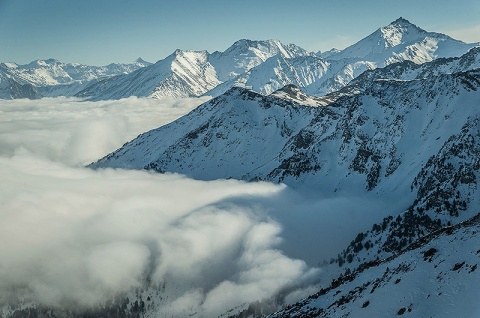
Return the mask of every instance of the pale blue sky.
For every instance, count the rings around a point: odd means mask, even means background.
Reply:
[[[429,31],[443,32],[455,38],[468,42],[480,42],[480,0],[385,0],[381,1],[365,0],[360,1],[334,0],[329,1],[317,0],[245,0],[241,1],[219,0],[178,0],[174,1],[132,0],[0,0],[0,62],[8,61],[24,64],[36,59],[55,58],[65,62],[76,62],[95,65],[103,65],[113,62],[130,62],[140,57],[152,62],[162,59],[178,48],[196,50],[223,51],[238,39],[245,38],[257,40],[276,38],[285,43],[294,43],[310,51],[327,50],[333,47],[343,48],[357,41],[401,16]]]

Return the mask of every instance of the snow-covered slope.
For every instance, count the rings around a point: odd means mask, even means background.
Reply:
[[[106,66],[91,66],[74,63],[63,63],[54,59],[47,60],[37,60],[25,65],[18,65],[10,63],[2,65],[16,77],[22,79],[38,86],[42,86],[71,83],[73,81],[87,81],[95,79],[125,73],[127,73],[150,64],[140,59],[131,64],[110,64]]]
[[[239,179],[247,172],[261,165],[275,164],[276,158],[286,142],[314,117],[315,108],[299,105],[287,100],[264,96],[242,88],[232,88],[229,92],[200,106],[187,115],[170,124],[143,134],[118,151],[92,165],[92,167],[117,167],[135,169],[142,169],[146,167],[160,171],[173,171],[185,173],[200,179],[235,178]]]
[[[280,89],[273,92],[269,96],[291,101],[297,103],[301,105],[312,106],[314,107],[319,106],[325,106],[329,103],[328,99],[320,97],[311,96],[307,94],[293,84],[288,84]]]
[[[14,63],[0,63],[0,72],[22,85],[31,85],[36,87],[40,94],[47,97],[66,96],[72,96],[87,86],[98,80],[120,74],[125,74],[151,64],[139,58],[135,62],[128,64],[110,64],[106,66],[91,66],[74,63],[63,63],[55,59],[41,60],[37,60],[25,65],[18,65]]]
[[[474,49],[461,58],[432,62],[425,66],[429,77],[418,76],[410,80],[365,76],[332,98],[333,102],[323,106],[324,99],[310,97],[291,85],[266,96],[238,87],[200,106],[189,114],[168,125],[146,133],[96,163],[92,167],[120,167],[178,172],[202,179],[241,178],[248,180],[263,179],[283,182],[295,187],[326,194],[345,196],[364,193],[380,197],[404,198],[405,205],[393,203],[387,217],[367,231],[352,238],[352,242],[323,271],[323,289],[305,300],[278,313],[274,317],[343,316],[383,315],[390,316],[406,314],[422,317],[429,312],[439,317],[450,317],[464,308],[465,317],[474,317],[478,308],[467,293],[479,294],[474,287],[478,257],[478,221],[480,165],[480,69],[474,68],[475,54]],[[411,70],[409,61],[393,66]],[[473,217],[472,221],[460,223]]]
[[[350,83],[352,84],[358,84],[357,89],[364,83],[369,83],[375,80],[387,79],[406,80],[410,80],[434,77],[443,74],[450,74],[477,69],[480,68],[480,46],[471,49],[466,53],[460,57],[448,58],[440,58],[429,63],[418,64],[408,61],[401,62],[392,64],[386,67],[368,71],[365,72]]]
[[[245,87],[263,94],[269,94],[289,84],[292,84],[311,94],[316,91],[320,86],[328,77],[330,65],[320,58],[312,55],[308,55],[290,58],[282,54],[277,54],[245,73],[235,78],[223,83],[205,94],[211,96],[219,96],[232,87]]]
[[[479,237],[480,227],[480,215],[477,214],[469,220],[454,226],[444,228],[423,237],[398,254],[389,258],[365,263],[352,271],[335,279],[327,286],[300,302],[270,316],[271,318],[292,317],[395,317],[404,315],[408,317],[478,317],[480,313],[480,306],[478,302],[480,273],[477,268],[480,261]]]

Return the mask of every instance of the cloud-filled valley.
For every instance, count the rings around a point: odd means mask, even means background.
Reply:
[[[285,186],[268,183],[249,183],[231,180],[197,181],[179,175],[108,169],[92,170],[82,166],[115,149],[139,133],[171,121],[192,109],[204,100],[188,99],[156,101],[132,98],[113,102],[86,102],[60,98],[56,99],[3,101],[0,107],[2,118],[0,137],[0,175],[3,181],[0,187],[0,208],[2,220],[0,227],[0,300],[4,306],[12,299],[21,299],[24,306],[34,302],[53,307],[86,308],[97,305],[119,293],[128,293],[139,287],[167,282],[166,299],[161,309],[164,314],[181,315],[197,311],[206,316],[218,314],[242,304],[269,297],[281,291],[286,295],[292,291],[292,301],[313,291],[312,286],[321,279],[321,271],[315,266],[349,242],[354,234],[369,227],[373,220],[382,218],[386,206],[379,202],[376,207],[367,203],[368,199],[351,199],[305,197]],[[364,212],[371,212],[371,218],[365,218]],[[356,209],[361,204],[366,208]]]

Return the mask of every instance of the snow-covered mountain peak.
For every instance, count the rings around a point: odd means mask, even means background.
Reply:
[[[424,30],[411,23],[407,20],[401,17],[388,25],[379,29],[381,36],[384,40],[383,44],[385,45],[385,48],[393,47],[401,44],[414,41],[423,36],[423,37],[427,35],[427,31]]]
[[[287,47],[280,42],[280,41],[276,39],[260,40],[240,39],[232,44],[228,49],[223,52],[223,54],[229,54],[233,52],[237,52],[241,51],[242,52],[251,51],[254,49],[259,50],[266,53],[269,52],[273,53],[274,55],[278,53],[279,48]]]
[[[259,65],[275,55],[280,54],[288,58],[299,56],[310,55],[307,51],[293,44],[284,45],[279,40],[273,39],[260,41],[256,40],[240,39],[223,52],[215,52],[210,55],[209,62],[216,68],[220,81],[227,81],[247,72],[254,67]]]
[[[249,88],[236,85],[231,88],[222,95],[214,99],[213,104],[230,104],[234,101],[254,101],[258,102],[261,107],[266,105],[273,101],[277,106],[281,106],[285,104],[286,99],[278,96],[266,96],[255,91]]]
[[[156,63],[154,67],[127,77],[114,77],[111,81],[94,84],[82,91],[77,95],[97,100],[133,96],[146,96],[156,98],[171,96],[219,96],[233,86],[247,87],[257,92],[268,95],[288,84],[293,84],[309,95],[322,96],[339,90],[365,71],[399,62],[410,61],[416,64],[421,64],[439,58],[460,56],[478,44],[467,44],[442,34],[425,31],[403,18],[399,18],[388,25],[380,28],[362,40],[342,51],[334,50],[316,54],[305,50],[293,44],[286,45],[276,39],[262,40],[240,39],[223,52],[217,51],[211,54],[206,51],[175,50],[171,55]]]
[[[208,51],[204,50],[188,50],[176,49],[173,54],[174,55],[178,57],[179,56],[195,56],[208,57],[209,54]]]
[[[428,32],[418,27],[404,18],[399,18],[388,25],[380,28],[368,36],[338,53],[330,55],[327,59],[332,60],[368,61],[373,63],[378,67],[383,67],[390,64],[406,60],[410,60],[417,64],[428,62],[441,57],[452,57],[461,55],[477,44],[468,44],[454,39],[446,35],[440,33]]]
[[[179,61],[188,61],[191,63],[208,63],[208,58],[209,54],[207,51],[181,50],[177,49],[173,54],[174,58],[174,60]]]
[[[206,50],[202,51],[186,50],[176,49],[173,53],[166,58],[155,63],[156,67],[161,72],[165,72],[165,67],[166,67],[175,73],[177,71],[183,72],[188,70],[197,69],[197,71],[201,71],[200,69],[205,67],[207,63],[209,67],[213,69],[208,61],[209,54]],[[180,69],[184,69],[183,71]]]
[[[38,60],[39,64],[52,65],[56,64],[60,64],[62,63],[58,60],[53,58],[48,58],[50,59],[42,60]]]
[[[30,68],[47,67],[55,65],[61,63],[57,60],[52,58],[44,60],[42,59],[38,59],[33,61],[28,64],[20,66],[23,68]]]
[[[19,65],[15,63],[11,62],[2,62],[4,63],[0,63],[0,68],[9,69],[14,69],[18,68]]]
[[[400,17],[394,21],[393,21],[387,26],[382,28],[394,27],[406,29],[411,28],[417,29],[419,31],[427,32],[416,25],[412,23],[408,20],[402,17]]]
[[[138,58],[133,62],[134,64],[142,67],[147,66],[153,64],[150,62],[146,61],[140,57]]]
[[[131,73],[104,80],[88,87],[75,96],[89,98],[93,100],[125,98],[131,96],[160,98],[168,96],[180,97],[195,96],[199,96],[221,83],[217,77],[216,72],[212,65],[208,62],[209,55],[207,51],[194,51],[178,49],[164,59]]]

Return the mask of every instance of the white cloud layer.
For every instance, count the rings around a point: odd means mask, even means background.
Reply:
[[[21,153],[10,158],[0,157],[1,194],[0,207],[2,221],[0,225],[0,299],[14,296],[20,288],[25,288],[37,300],[44,304],[59,306],[63,303],[75,303],[79,305],[93,305],[117,292],[126,292],[141,285],[147,275],[157,284],[167,278],[170,283],[188,286],[179,297],[188,298],[198,288],[205,291],[199,299],[206,310],[227,310],[228,306],[269,296],[287,284],[301,278],[308,270],[305,262],[290,259],[274,248],[279,241],[280,226],[257,211],[228,202],[230,197],[267,196],[282,191],[282,187],[270,184],[250,184],[233,181],[202,182],[175,175],[155,175],[141,171],[93,171],[88,169],[71,167],[34,157],[29,153]]]
[[[83,165],[98,159],[121,146],[125,142],[148,130],[164,125],[185,114],[209,98],[173,99],[166,99],[160,100],[131,97],[117,101],[83,102],[73,98],[46,98],[34,101],[24,100],[0,100],[0,156],[10,156],[14,154],[15,149],[22,147],[38,155],[54,161],[59,161],[69,164]]]

